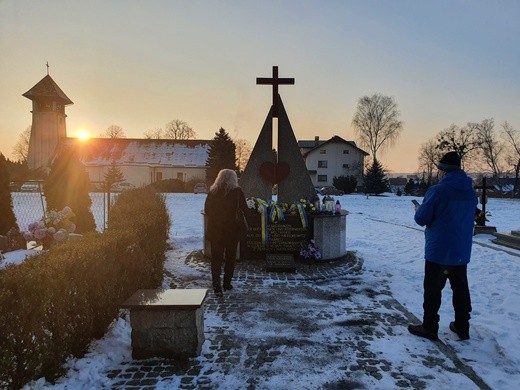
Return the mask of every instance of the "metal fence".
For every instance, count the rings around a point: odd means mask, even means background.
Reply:
[[[46,209],[46,203],[45,196],[43,192],[43,181],[32,181],[30,182],[21,183],[15,182],[11,183],[11,195],[13,203],[13,208],[19,228],[23,231],[27,230],[28,225],[33,222],[40,220],[45,215]],[[92,192],[89,194],[92,201],[91,209],[96,225],[96,231],[104,231],[108,224],[108,193],[104,192]],[[114,203],[119,193],[110,193],[110,206]]]

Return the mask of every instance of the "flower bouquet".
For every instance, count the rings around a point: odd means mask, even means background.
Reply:
[[[23,235],[26,242],[35,241],[38,245],[42,245],[43,249],[47,249],[56,242],[64,242],[68,239],[69,233],[73,233],[77,226],[70,220],[76,216],[68,206],[62,209],[61,211],[51,210],[40,220],[29,224],[28,229]]]
[[[301,249],[300,253],[300,257],[302,260],[311,262],[316,260],[320,260],[322,258],[321,253],[315,242],[312,238],[307,246],[307,247]]]

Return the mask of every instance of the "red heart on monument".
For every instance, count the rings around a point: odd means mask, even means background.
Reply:
[[[273,184],[278,184],[284,180],[288,177],[290,172],[290,168],[288,164],[284,162],[275,163],[269,162],[263,162],[260,167],[260,176],[265,180]]]

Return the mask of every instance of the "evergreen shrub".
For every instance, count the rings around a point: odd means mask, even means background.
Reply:
[[[71,149],[63,148],[58,154],[50,168],[50,172],[44,183],[44,189],[47,205],[47,210],[61,210],[67,206],[71,208],[76,216],[74,222],[76,225],[76,233],[84,233],[94,231],[96,226],[91,210],[91,201],[89,193],[91,185],[88,174],[83,165]]]
[[[45,376],[50,382],[63,373],[62,365],[69,356],[82,357],[92,339],[101,337],[107,330],[110,324],[118,315],[121,304],[138,289],[159,287],[162,280],[162,272],[169,226],[169,218],[163,198],[151,190],[137,189],[122,193],[114,205],[110,228],[105,233],[89,233],[79,240],[56,245],[36,256],[26,259],[22,264],[8,266],[0,275],[0,374],[0,388],[20,388],[29,381]]]

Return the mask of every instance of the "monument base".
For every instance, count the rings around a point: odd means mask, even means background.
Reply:
[[[286,216],[285,221],[274,224],[270,223],[267,230],[268,247],[265,246],[262,240],[262,231],[260,219],[260,215],[246,215],[250,229],[247,237],[238,246],[237,258],[242,261],[255,260],[265,260],[267,268],[271,270],[280,270],[291,273],[295,268],[295,257],[299,256],[300,250],[306,247],[312,238],[321,253],[321,260],[334,260],[346,255],[346,217],[349,211],[341,210],[340,214],[320,214],[308,215],[308,228],[302,228],[301,218],[294,216]],[[204,217],[203,253],[205,257],[211,257],[211,246],[205,236],[207,221]]]

